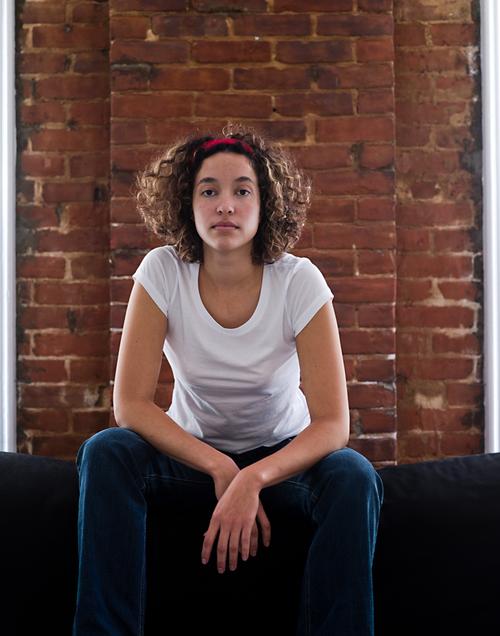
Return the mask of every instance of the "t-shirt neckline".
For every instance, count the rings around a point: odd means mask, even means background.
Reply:
[[[202,301],[199,289],[199,278],[200,262],[195,262],[193,269],[193,282],[195,302],[197,308],[201,316],[216,330],[227,335],[239,335],[250,330],[255,323],[259,320],[263,312],[267,302],[268,292],[268,269],[267,264],[264,264],[262,278],[261,286],[258,303],[251,317],[244,323],[238,327],[234,328],[228,328],[224,327],[217,322],[208,311]]]

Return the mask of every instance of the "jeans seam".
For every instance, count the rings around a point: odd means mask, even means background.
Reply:
[[[155,479],[171,481],[175,481],[193,484],[210,486],[210,484],[205,481],[194,480],[192,479],[188,479],[172,476],[166,476],[154,474],[144,476],[144,479]]]

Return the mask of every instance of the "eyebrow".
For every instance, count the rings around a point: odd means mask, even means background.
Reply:
[[[198,181],[197,185],[199,185],[203,183],[217,183],[218,181],[216,178],[212,177],[204,177]],[[250,177],[246,176],[241,176],[237,178],[236,177],[235,182],[249,182],[255,185],[253,180]]]

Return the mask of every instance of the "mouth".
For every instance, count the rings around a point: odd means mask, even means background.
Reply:
[[[237,226],[231,223],[221,223],[213,226],[213,228],[234,229],[237,229]]]

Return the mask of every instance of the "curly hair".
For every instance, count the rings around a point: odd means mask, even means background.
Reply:
[[[310,202],[311,180],[297,167],[293,158],[280,145],[269,143],[252,128],[229,124],[222,129],[222,137],[236,140],[225,144],[206,144],[209,140],[220,139],[220,134],[191,135],[177,142],[154,157],[143,171],[136,173],[132,193],[137,202],[137,209],[146,227],[167,244],[174,246],[181,260],[188,262],[203,262],[203,243],[196,229],[193,216],[192,201],[195,177],[204,159],[218,152],[231,152],[247,156],[257,176],[260,196],[261,220],[252,245],[252,263],[257,264],[276,261],[299,240]]]

